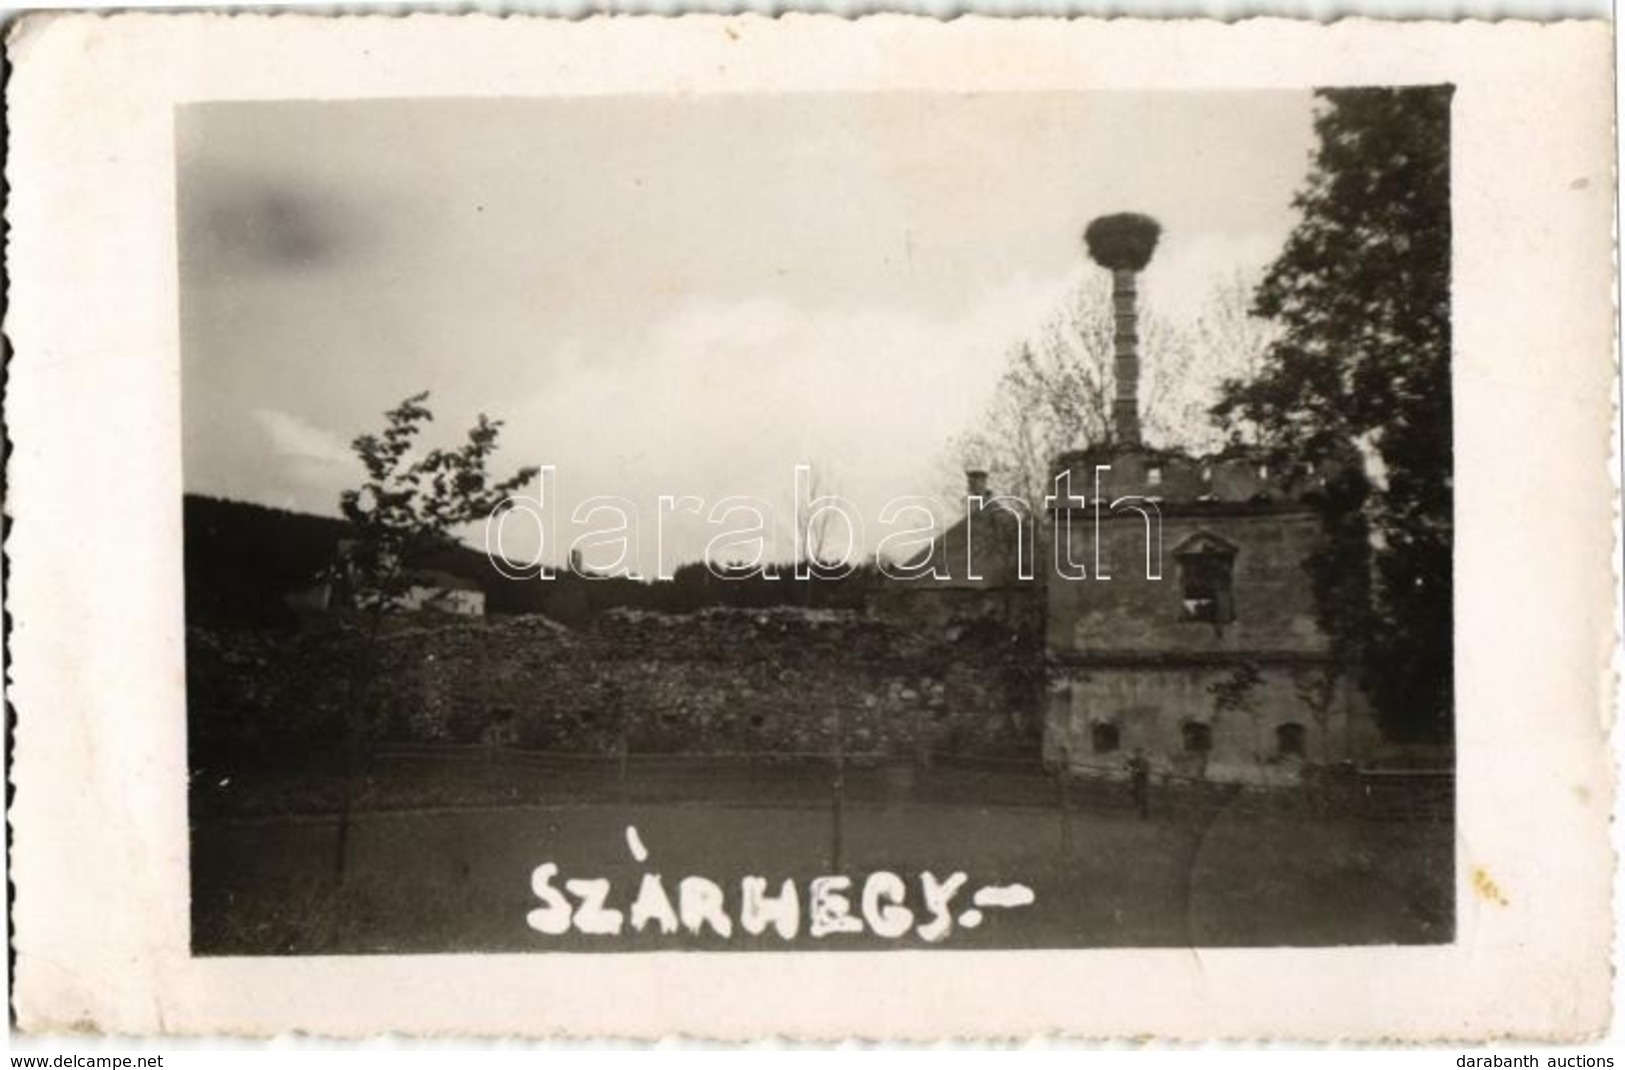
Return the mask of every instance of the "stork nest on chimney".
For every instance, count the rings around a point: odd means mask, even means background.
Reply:
[[[1089,224],[1084,234],[1084,240],[1090,257],[1097,263],[1110,270],[1140,271],[1147,265],[1155,249],[1161,234],[1161,225],[1150,216],[1136,213],[1120,213],[1097,218]]]

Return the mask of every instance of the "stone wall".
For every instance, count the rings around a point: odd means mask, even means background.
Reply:
[[[910,755],[923,750],[1037,755],[1041,736],[1042,652],[994,624],[934,634],[851,612],[781,609],[713,609],[685,616],[613,610],[578,632],[538,617],[455,619],[421,617],[394,625],[370,647],[354,628],[333,626],[307,633],[189,630],[189,710],[195,761],[226,765],[270,760],[304,748],[332,748],[345,737],[346,711],[369,708],[371,737],[406,742],[492,742],[567,752],[612,753],[622,742],[638,752],[754,752],[770,755],[829,751],[840,723],[848,752]],[[371,702],[357,699],[369,675],[375,688]]]
[[[980,587],[950,585],[927,580],[893,581],[881,588],[871,599],[874,613],[904,628],[947,639],[972,624],[992,624],[1035,639],[1043,633],[1044,589],[1038,582]]]

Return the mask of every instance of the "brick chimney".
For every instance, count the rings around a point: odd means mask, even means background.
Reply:
[[[985,497],[988,489],[988,471],[980,469],[966,469],[967,497]]]
[[[1133,213],[1120,213],[1096,218],[1086,229],[1084,239],[1089,255],[1094,261],[1112,272],[1114,329],[1114,375],[1116,382],[1113,405],[1113,428],[1118,444],[1136,448],[1142,443],[1138,407],[1139,362],[1136,301],[1138,273],[1149,263],[1161,234],[1160,224],[1149,216]]]
[[[1137,272],[1124,268],[1113,270],[1114,360],[1115,394],[1113,404],[1113,423],[1119,438],[1125,445],[1137,446],[1142,443],[1138,407],[1139,360],[1137,322]]]

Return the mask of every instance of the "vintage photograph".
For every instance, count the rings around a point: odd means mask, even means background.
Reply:
[[[187,102],[174,108],[184,501],[185,691],[191,954],[200,957],[412,953],[1304,947],[1449,944],[1456,935],[1451,84],[1306,90],[794,93]]]
[[[1608,22],[683,16],[366,18],[244,14],[30,16],[8,35],[4,590],[13,1030],[47,1060],[77,1042],[383,1049],[532,1045],[1096,1045],[1102,1056],[1180,1045],[1439,1045],[1459,1068],[1470,1044],[1590,1044],[1607,1033],[1620,982],[1612,968],[1618,633],[1614,35]],[[1541,1050],[1540,1066],[1574,1068],[1595,1053]]]

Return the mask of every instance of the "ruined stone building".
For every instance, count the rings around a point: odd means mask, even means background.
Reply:
[[[1260,782],[1295,780],[1304,763],[1330,764],[1360,757],[1376,744],[1375,726],[1347,667],[1337,664],[1318,619],[1308,562],[1320,539],[1320,520],[1312,499],[1332,473],[1297,464],[1278,469],[1247,453],[1203,459],[1149,450],[1140,440],[1137,276],[1150,260],[1161,228],[1146,216],[1124,214],[1096,219],[1084,233],[1090,257],[1113,273],[1115,442],[1105,448],[1063,454],[1053,468],[1066,497],[1049,510],[1050,543],[1067,546],[1045,591],[1045,625],[1049,693],[1045,737],[1046,758],[1075,767],[1109,768],[1121,762],[1121,752],[1142,751],[1155,768],[1200,778]],[[1083,569],[1059,568],[1076,561],[1079,544],[1090,547]]]
[[[1161,231],[1141,215],[1098,219],[1086,235],[1092,257],[1113,272],[1115,332],[1114,441],[1061,456],[1054,462],[1056,496],[1024,520],[988,505],[994,498],[983,472],[968,473],[966,516],[939,538],[929,558],[937,575],[895,583],[887,605],[932,630],[983,618],[1040,630],[1047,691],[1043,736],[1044,760],[1082,772],[1121,774],[1129,757],[1140,750],[1159,773],[1233,782],[1268,783],[1297,781],[1306,764],[1330,765],[1367,757],[1381,741],[1350,666],[1338,664],[1318,620],[1308,563],[1322,535],[1314,498],[1332,472],[1299,465],[1272,468],[1261,456],[1237,450],[1206,458],[1151,448],[1140,440],[1135,274],[1145,265]],[[1017,541],[1029,537],[1033,568],[1021,569]]]
[[[941,536],[928,559],[936,574],[891,584],[880,608],[930,633],[948,635],[981,622],[1039,635],[1048,693],[1043,735],[1044,760],[1086,773],[1121,774],[1129,755],[1140,749],[1159,773],[1230,782],[1281,783],[1297,781],[1305,764],[1330,765],[1370,755],[1380,741],[1350,666],[1338,664],[1319,625],[1308,564],[1322,530],[1313,498],[1327,473],[1300,466],[1282,470],[1241,451],[1205,458],[1123,444],[1066,454],[1057,459],[1056,474],[1068,473],[1077,501],[1060,502],[1025,526],[997,507],[974,510]],[[992,500],[982,474],[971,473],[967,496]],[[1029,539],[1030,578],[1024,578],[1016,549],[1022,537]]]
[[[1375,726],[1347,667],[1338,665],[1318,621],[1307,561],[1320,539],[1320,521],[1311,499],[1324,473],[1304,469],[1277,471],[1253,457],[1193,458],[1128,447],[1064,454],[1057,468],[1072,472],[1074,487],[1089,486],[1091,502],[1058,507],[1051,513],[1051,538],[1065,538],[1068,531],[1079,578],[1051,574],[1045,588],[1044,610],[1049,693],[1045,738],[1046,759],[1084,769],[1116,769],[1138,748],[1162,771],[1216,780],[1259,782],[1294,781],[1305,763],[1332,764],[1367,755],[1377,742]],[[1100,508],[1093,502],[1098,469]]]

